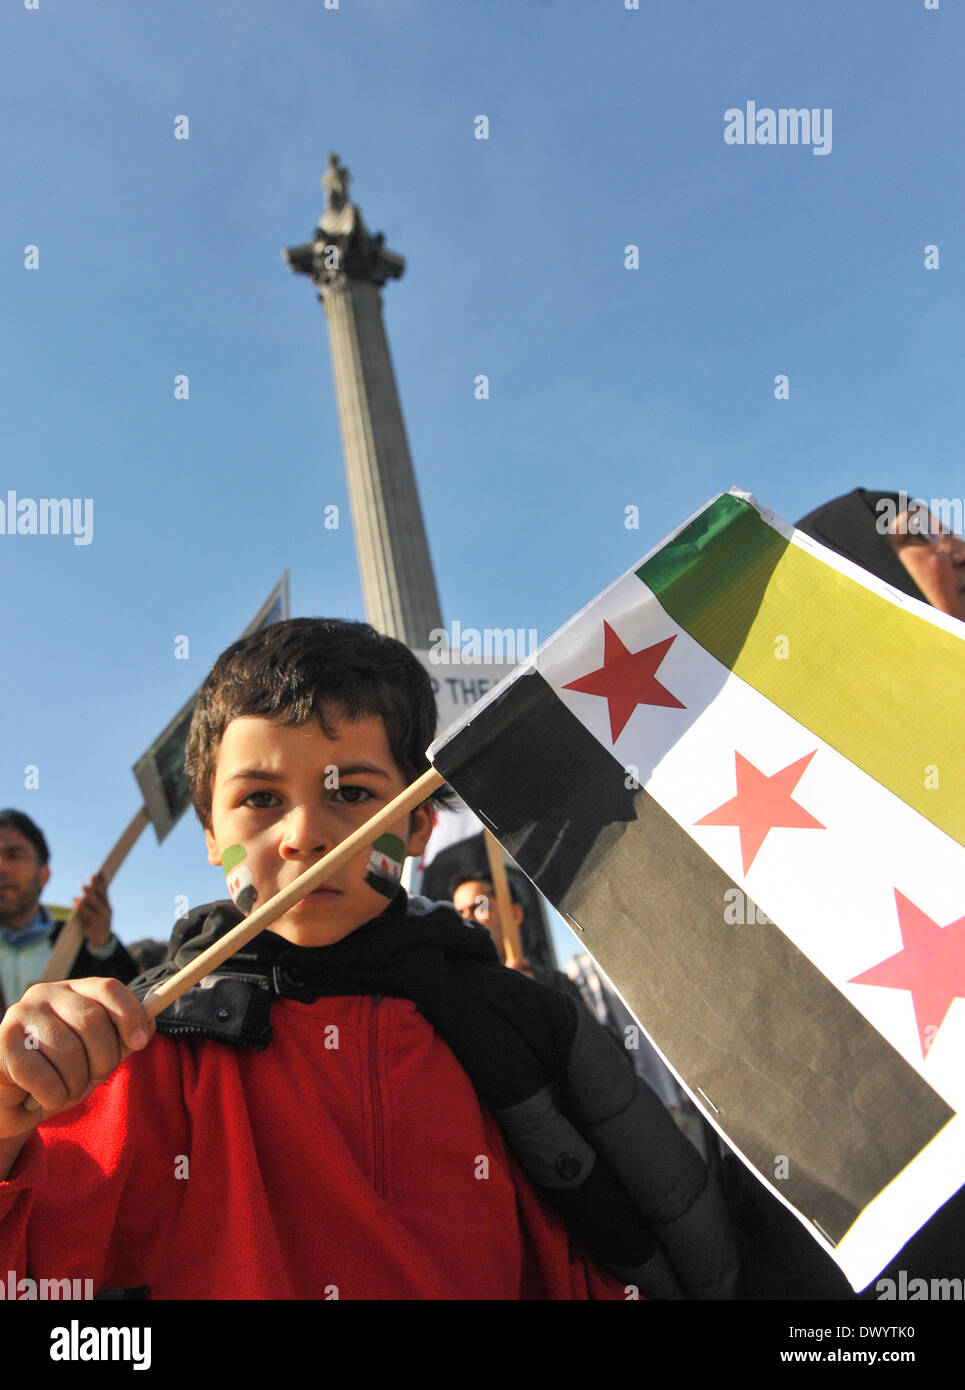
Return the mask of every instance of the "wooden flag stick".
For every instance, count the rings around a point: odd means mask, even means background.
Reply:
[[[501,849],[496,839],[488,829],[484,829],[484,837],[489,866],[499,914],[506,966],[515,969],[523,959],[521,944],[514,913],[505,865]]]
[[[160,985],[144,999],[144,1008],[149,1016],[155,1017],[188,990],[337,870],[344,863],[379,837],[384,829],[412,810],[434,792],[446,780],[434,768],[430,769],[319,861],[249,915],[244,921],[227,933],[188,965]],[[29,1095],[23,1103],[24,1110],[33,1111],[39,1108],[38,1102]]]
[[[83,934],[74,909],[60,932],[40,981],[45,982],[64,980],[68,978],[83,943]],[[140,835],[149,822],[147,809],[143,805],[127,826],[101,866],[99,872],[105,883],[109,884]]]
[[[386,828],[413,810],[435,791],[446,780],[434,768],[430,769],[325,856],[258,908],[189,964],[156,988],[144,1001],[144,1009],[153,1018],[318,886],[361,850],[372,844]]]

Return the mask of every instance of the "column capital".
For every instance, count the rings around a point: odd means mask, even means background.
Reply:
[[[383,233],[371,234],[367,228],[357,205],[348,201],[349,171],[338,163],[337,155],[330,154],[328,167],[321,181],[327,196],[326,207],[309,242],[285,249],[282,255],[293,271],[307,275],[322,293],[337,289],[348,280],[362,281],[381,288],[387,280],[401,277],[405,267],[404,258],[385,248]]]

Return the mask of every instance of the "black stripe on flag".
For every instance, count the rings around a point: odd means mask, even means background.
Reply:
[[[533,671],[519,678],[433,755],[433,763],[469,805],[491,823],[499,840],[555,907],[583,927],[585,945],[616,984],[645,1029],[694,1092],[699,1088],[718,1111],[717,1120],[732,1142],[793,1206],[837,1242],[867,1205],[953,1117],[949,1106],[798,949],[773,925],[727,925],[724,894],[734,883],[670,816],[640,788],[626,787],[626,771],[564,706],[541,676]]]

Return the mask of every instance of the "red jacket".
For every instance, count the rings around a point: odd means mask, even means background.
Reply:
[[[540,1201],[447,1045],[408,1000],[354,996],[322,998],[310,1004],[282,998],[272,1006],[272,1043],[262,1052],[206,1040],[155,1038],[82,1104],[38,1128],[0,1192],[0,1268],[36,1278],[91,1278],[97,1290],[145,1285],[154,1299],[574,1299],[627,1297],[623,1286],[573,1247],[561,1220]]]

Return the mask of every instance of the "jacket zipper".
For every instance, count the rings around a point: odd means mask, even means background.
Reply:
[[[372,1100],[373,1134],[373,1181],[376,1192],[380,1197],[384,1196],[385,1176],[385,1146],[384,1125],[379,1074],[378,1039],[378,1007],[382,997],[377,995],[372,997],[370,1010],[369,1055],[370,1092]]]

